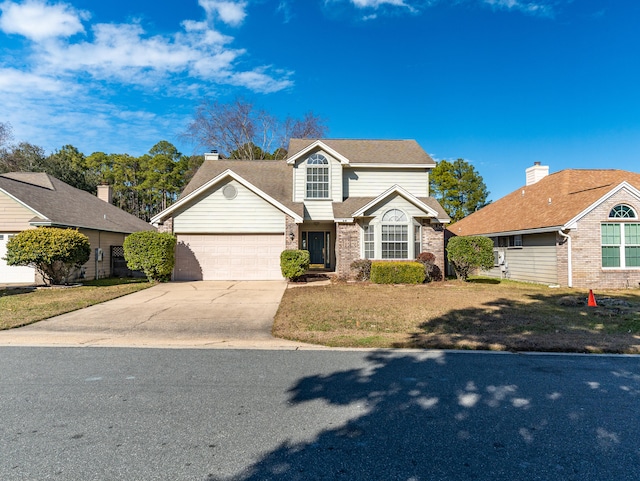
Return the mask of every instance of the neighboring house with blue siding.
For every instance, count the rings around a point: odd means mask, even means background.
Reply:
[[[496,277],[580,288],[619,288],[638,287],[640,283],[640,173],[609,169],[569,169],[548,175],[549,168],[538,163],[526,170],[526,185],[448,227],[449,236],[483,235],[494,240],[495,267],[486,274]]]
[[[274,161],[225,160],[214,153],[205,155],[205,161],[175,204],[153,218],[151,222],[163,231],[173,232],[178,239],[174,280],[206,280],[281,279],[279,256],[284,249],[309,249],[313,268],[349,277],[351,262],[359,258],[382,259],[414,259],[420,252],[429,251],[436,255],[438,266],[444,268],[444,226],[450,219],[435,199],[429,196],[429,173],[437,164],[414,140],[291,139],[286,160]]]

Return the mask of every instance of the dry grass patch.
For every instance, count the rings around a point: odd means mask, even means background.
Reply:
[[[482,349],[500,350],[640,353],[640,290],[596,292],[599,308],[586,306],[588,292],[571,289],[553,289],[539,285],[483,279],[476,279],[467,283],[451,281],[412,286],[338,283],[324,286],[287,289],[274,322],[273,335],[289,339],[332,346],[369,347]]]
[[[107,279],[88,282],[81,286],[64,288],[28,288],[6,289],[0,290],[0,329],[6,329],[23,326],[35,322],[119,297],[147,288],[152,285],[145,280],[133,279]]]

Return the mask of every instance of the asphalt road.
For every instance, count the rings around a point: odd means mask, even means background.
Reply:
[[[445,352],[208,350],[1,347],[0,352],[0,479],[5,480],[326,480],[582,480],[640,480],[640,357],[493,354]]]

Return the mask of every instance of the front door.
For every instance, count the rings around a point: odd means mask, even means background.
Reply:
[[[319,264],[324,265],[325,263],[325,232],[308,232],[307,237],[308,237],[308,241],[310,257],[310,264],[315,265]]]

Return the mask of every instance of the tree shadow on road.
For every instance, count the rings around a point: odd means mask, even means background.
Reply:
[[[640,480],[640,438],[635,421],[640,404],[640,371],[634,358],[616,358],[597,369],[574,367],[582,358],[560,358],[556,356],[518,356],[432,352],[404,353],[381,351],[367,354],[365,367],[302,378],[288,391],[291,409],[312,402],[319,402],[349,412],[348,421],[336,420],[336,426],[318,430],[309,442],[283,442],[232,480],[237,481],[292,480],[330,480],[373,481],[561,479],[566,480]],[[621,395],[625,406],[616,407]],[[208,481],[219,479],[209,475]]]

